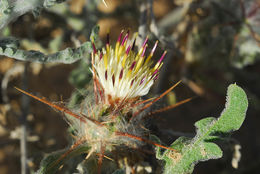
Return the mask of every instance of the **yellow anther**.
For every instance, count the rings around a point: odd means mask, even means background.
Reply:
[[[159,67],[158,69],[160,69],[162,67],[163,63],[164,62],[162,62]]]
[[[107,69],[108,59],[107,53],[105,53],[104,56],[104,61],[105,69]]]
[[[115,48],[115,55],[118,55],[119,44],[121,43],[117,42]]]
[[[127,54],[125,52],[122,62],[122,66],[124,69],[126,61],[127,57]]]
[[[129,69],[127,74],[127,78],[129,78],[131,75],[132,71],[133,70]]]
[[[139,57],[140,59],[140,56],[142,53],[144,49],[144,47],[142,47],[137,54],[135,58],[136,62]]]
[[[125,46],[123,45],[122,47],[122,44],[119,48],[118,55],[117,55],[118,57],[118,59],[125,50]]]
[[[135,73],[138,72],[143,62],[144,58],[145,57],[140,57],[140,58],[137,63],[135,70]]]
[[[159,69],[157,68],[161,65],[158,63],[157,62],[153,69],[154,72],[156,69]]]
[[[106,52],[109,56],[110,52],[110,47],[108,43],[106,46]]]
[[[151,52],[148,57],[147,57],[145,62],[144,65],[147,65],[152,57],[153,55]]]

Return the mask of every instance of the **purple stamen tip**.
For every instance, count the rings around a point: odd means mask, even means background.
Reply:
[[[110,43],[109,44],[110,37],[108,32],[107,34],[107,39],[106,37],[107,41],[106,44],[109,45]]]
[[[157,40],[151,52],[153,54],[155,51],[157,47],[158,43],[158,42]]]
[[[145,46],[148,40],[148,38],[147,36],[142,46],[142,47],[146,47]]]
[[[130,32],[129,28],[126,33],[126,35],[128,35],[129,37]]]
[[[124,31],[125,30],[122,30],[118,38],[117,42],[121,43],[119,42],[121,42],[122,35]]]
[[[123,76],[123,68],[120,72],[119,79],[121,80]]]
[[[101,60],[103,56],[103,52],[101,50],[100,55],[100,60]]]
[[[135,79],[134,78],[131,82],[130,87],[132,87],[133,83]]]
[[[146,51],[147,45],[144,47],[143,53],[142,51],[141,57],[144,57],[145,51]]]
[[[107,69],[105,72],[105,78],[107,81]]]
[[[129,45],[126,51],[126,55],[128,55],[130,51],[131,47],[130,45]]]
[[[144,82],[145,78],[145,76],[141,81],[139,85],[140,85]]]
[[[164,51],[163,55],[161,57],[158,62],[160,65],[163,60],[167,52],[168,51]]]
[[[92,45],[94,54],[98,53],[97,52],[96,48],[94,43],[92,41]]]
[[[122,44],[121,42],[122,47],[127,40],[128,40],[129,34],[128,32],[123,39]]]
[[[115,77],[113,73],[112,79],[113,87],[115,82]]]
[[[134,61],[131,66],[130,69],[130,70],[134,70],[133,69],[136,63],[136,61]]]
[[[157,68],[152,75],[152,78],[157,74],[159,70]]]

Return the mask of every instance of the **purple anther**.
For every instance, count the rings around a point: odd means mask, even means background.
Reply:
[[[100,55],[100,60],[101,60],[103,56],[103,52],[101,50]]]
[[[152,78],[157,74],[159,70],[157,68],[153,73],[151,77]]]
[[[124,43],[128,40],[129,34],[129,30],[123,39],[122,43],[121,44],[123,47]]]
[[[130,51],[131,47],[130,45],[129,45],[126,51],[126,55],[128,55]]]
[[[163,55],[161,57],[158,62],[160,65],[163,60],[167,52],[168,51],[164,51]]]
[[[97,52],[94,42],[92,42],[92,45],[94,54],[98,53]]]
[[[145,78],[145,76],[141,81],[139,85],[140,85],[144,82]]]
[[[157,47],[158,43],[158,42],[157,40],[151,52],[151,54],[155,54],[154,53]]]
[[[123,67],[120,72],[119,79],[120,81],[122,79],[123,75]]]
[[[106,43],[108,46],[110,44],[109,40],[110,42],[110,37],[108,32],[107,34],[107,37],[106,40],[107,38]]]
[[[142,46],[144,48],[148,40],[148,38],[147,36]]]
[[[105,72],[105,78],[107,81],[107,69]]]
[[[130,87],[132,87],[133,83],[135,79],[134,78],[131,82]]]
[[[144,47],[143,53],[142,51],[141,57],[144,57],[145,51],[146,51],[147,45]]]
[[[113,87],[115,82],[115,77],[113,73],[112,79]]]
[[[134,70],[133,69],[136,63],[136,61],[134,61],[131,66],[130,69],[130,70]]]
[[[121,43],[119,42],[121,42],[122,35],[124,31],[125,30],[122,30],[118,38],[117,42]]]

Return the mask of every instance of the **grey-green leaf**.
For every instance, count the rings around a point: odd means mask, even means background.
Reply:
[[[223,135],[229,134],[231,132],[239,129],[244,121],[248,105],[247,97],[243,89],[236,85],[237,84],[233,84],[228,87],[227,95],[227,99],[224,111],[223,111],[218,119],[211,117],[205,118],[195,123],[197,130],[197,134],[193,139],[185,137],[180,137],[170,146],[179,152],[175,152],[168,150],[163,153],[163,155],[159,155],[159,148],[157,148],[157,153],[158,159],[161,159],[165,161],[164,174],[183,174],[192,173],[195,165],[196,164],[201,161],[206,161],[210,159],[217,159],[222,157],[222,151],[218,145],[213,142],[217,139],[223,138],[222,134]]]
[[[7,25],[12,21],[16,19],[20,16],[28,12],[32,11],[34,15],[39,15],[40,12],[42,8],[48,8],[58,3],[65,1],[66,0],[14,0],[10,1],[6,0],[1,0],[0,3],[0,29],[1,29]]]
[[[69,64],[73,63],[77,61],[86,57],[86,54],[91,52],[92,50],[92,46],[90,42],[86,42],[81,45],[77,48],[67,48],[63,50],[57,52],[53,54],[46,55],[43,53],[38,51],[32,50],[28,51],[19,49],[18,50],[19,44],[17,39],[9,38],[3,38],[1,39],[0,40],[0,55],[1,55],[13,58],[18,60],[34,62],[46,63],[51,62]]]

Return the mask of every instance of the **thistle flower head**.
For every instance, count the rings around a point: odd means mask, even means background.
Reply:
[[[158,42],[156,42],[151,51],[146,57],[147,44],[148,38],[146,38],[142,46],[138,52],[135,52],[134,48],[135,46],[135,38],[132,44],[128,43],[129,35],[129,30],[123,37],[123,30],[119,36],[117,41],[114,47],[110,45],[109,40],[109,34],[107,40],[106,47],[101,50],[102,51],[97,51],[93,43],[93,54],[92,58],[93,64],[93,72],[95,72],[99,83],[103,88],[106,100],[113,101],[131,100],[147,94],[149,90],[158,76],[159,70],[163,64],[162,61],[165,56],[166,52],[164,52],[158,62],[154,66],[151,59],[154,53],[157,46]]]
[[[139,97],[147,94],[150,88],[158,76],[166,52],[164,52],[159,61],[154,64],[151,59],[159,42],[155,43],[150,53],[146,55],[147,44],[148,38],[146,38],[142,46],[138,52],[134,52],[135,39],[132,44],[128,44],[129,31],[123,37],[123,32],[121,32],[114,48],[109,44],[109,35],[107,40],[106,47],[99,51],[97,51],[93,42],[92,65],[95,99],[91,95],[83,100],[79,107],[75,106],[69,108],[63,105],[56,104],[43,98],[38,97],[18,88],[15,89],[63,113],[65,119],[73,129],[73,134],[76,141],[66,153],[61,156],[49,166],[49,170],[58,165],[69,154],[76,150],[76,148],[82,145],[89,148],[87,158],[94,153],[99,154],[98,164],[99,168],[99,173],[101,173],[101,166],[103,158],[106,153],[117,152],[122,149],[125,153],[130,148],[136,149],[141,147],[145,143],[151,144],[162,148],[176,152],[176,150],[170,147],[167,147],[147,139],[148,131],[143,125],[143,121],[142,112],[168,93],[180,83],[179,82],[157,97],[137,102],[136,101]],[[150,114],[157,113],[173,108],[179,104],[180,103],[155,111]],[[123,154],[122,159],[128,158],[128,154]],[[118,104],[115,108],[113,104]],[[120,160],[116,154],[117,160]],[[102,99],[100,103],[98,99]],[[132,157],[132,152],[130,152]]]

